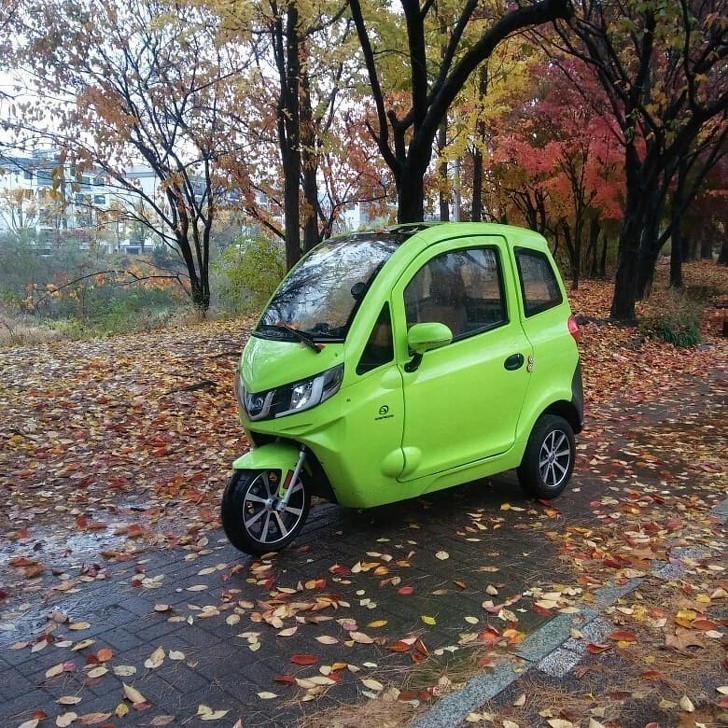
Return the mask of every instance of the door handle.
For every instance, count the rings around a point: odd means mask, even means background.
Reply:
[[[506,359],[504,363],[504,367],[506,370],[513,371],[517,370],[523,365],[525,360],[523,355],[521,353],[517,353],[510,356]]]

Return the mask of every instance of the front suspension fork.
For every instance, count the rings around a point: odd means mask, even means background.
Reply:
[[[276,505],[276,510],[282,512],[286,509],[293,489],[293,485],[297,482],[306,459],[307,449],[305,445],[300,445],[298,460],[293,471],[289,471],[278,490],[279,499]]]

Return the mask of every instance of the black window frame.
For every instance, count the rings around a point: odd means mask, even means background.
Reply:
[[[356,373],[361,376],[393,362],[395,357],[392,318],[389,303],[385,302],[371,331],[356,368]],[[379,333],[382,328],[388,330],[388,341],[383,345],[377,342]]]
[[[548,256],[543,251],[535,250],[530,248],[514,246],[514,255],[518,274],[521,297],[525,317],[529,318],[561,305],[564,301],[564,296],[559,281],[559,276]],[[549,271],[553,285],[559,297],[533,304],[529,302],[526,293],[526,289],[521,262],[523,256],[529,257],[543,261],[545,268]],[[548,290],[548,282],[545,282]]]

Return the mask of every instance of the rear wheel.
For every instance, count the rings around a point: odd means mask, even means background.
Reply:
[[[566,420],[556,415],[543,415],[536,422],[529,438],[521,464],[517,470],[518,479],[527,494],[542,499],[552,499],[559,495],[566,487],[573,471],[575,456],[575,440],[572,428]]]
[[[221,518],[224,530],[231,543],[240,550],[253,555],[257,555],[281,549],[291,542],[300,531],[306,519],[310,505],[310,489],[302,472],[297,481],[289,486],[291,493],[287,504],[283,507],[279,496],[280,470],[236,470],[227,485],[223,495],[221,507]]]

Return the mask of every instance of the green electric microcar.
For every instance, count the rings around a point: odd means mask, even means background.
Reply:
[[[288,273],[268,304],[243,351],[235,381],[241,422],[252,448],[233,464],[234,471],[222,498],[221,519],[228,538],[241,551],[258,554],[282,548],[296,536],[306,520],[312,492],[348,508],[367,508],[418,496],[515,468],[526,493],[547,500],[561,493],[571,477],[575,455],[574,435],[583,427],[583,400],[577,329],[560,276],[543,236],[523,228],[484,223],[436,223],[407,225],[331,238],[316,246]]]

